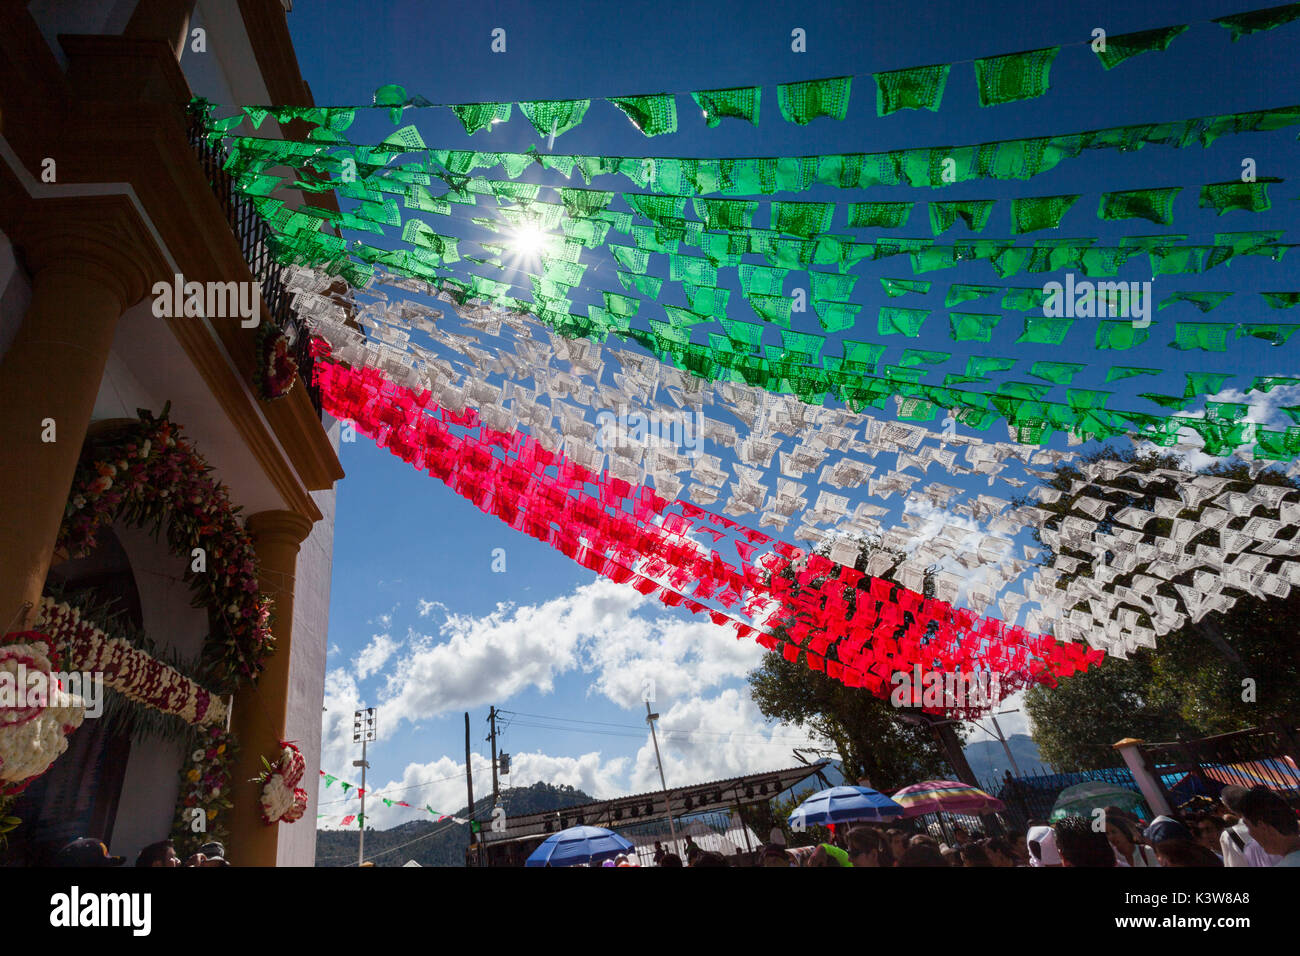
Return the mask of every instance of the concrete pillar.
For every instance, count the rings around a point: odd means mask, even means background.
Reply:
[[[1149,806],[1155,815],[1168,815],[1172,816],[1173,812],[1167,800],[1163,789],[1140,748],[1143,741],[1132,738],[1125,738],[1112,746],[1120,752]]]
[[[143,298],[161,269],[129,203],[121,197],[107,197],[37,202],[14,239],[32,279],[32,302],[11,346],[0,361],[0,441],[4,462],[0,477],[0,632],[22,627],[29,619],[23,607],[37,603],[47,574],[75,470],[112,343],[116,322],[124,311]]]
[[[164,39],[179,60],[186,41],[195,0],[139,0],[123,35],[138,39]]]
[[[260,588],[273,599],[272,624],[275,648],[255,686],[245,686],[236,694],[231,722],[240,750],[233,776],[235,782],[230,821],[230,859],[235,866],[276,866],[279,824],[268,826],[261,821],[260,785],[247,782],[263,771],[261,757],[271,760],[278,755],[286,724],[292,634],[295,572],[300,547],[314,523],[295,511],[277,510],[250,515],[245,524],[253,538],[258,559]],[[314,827],[314,820],[305,819],[291,825]]]

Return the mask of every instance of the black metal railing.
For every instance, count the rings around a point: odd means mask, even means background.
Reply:
[[[251,199],[236,190],[232,176],[223,168],[227,151],[219,144],[208,141],[201,110],[191,107],[188,139],[209,184],[224,212],[251,273],[260,284],[261,296],[267,306],[272,322],[284,333],[290,344],[290,351],[317,415],[322,413],[321,394],[314,382],[310,337],[305,323],[292,307],[292,294],[286,288],[283,266],[275,259],[270,246],[271,230],[259,214]]]
[[[1299,731],[1288,723],[1272,721],[1263,726],[1195,740],[1142,744],[1140,748],[1146,760],[1160,768],[1164,786],[1174,775],[1200,785],[1206,792],[1215,793],[1225,785],[1235,785],[1250,789],[1256,786],[1268,787],[1293,803],[1300,803],[1300,772],[1297,768]]]
[[[1265,726],[1195,740],[1145,744],[1138,745],[1168,804],[1176,809],[1194,804],[1199,798],[1215,799],[1224,786],[1233,784],[1247,788],[1265,786],[1300,807],[1300,754],[1297,747],[1300,730],[1274,720]],[[1010,773],[985,782],[982,789],[1006,803],[1006,819],[1023,829],[1031,819],[1047,819],[1062,789],[1089,781],[1107,782],[1138,794],[1140,789],[1127,765],[1069,772],[1038,768],[1014,778]]]
[[[1002,778],[986,781],[981,788],[1007,805],[1004,817],[1013,828],[1026,829],[1031,820],[1048,818],[1061,792],[1069,787],[1088,782],[1105,782],[1139,794],[1139,788],[1128,767],[1110,767],[1072,772],[1061,772],[1045,769],[1034,769],[1013,778],[1008,771]]]

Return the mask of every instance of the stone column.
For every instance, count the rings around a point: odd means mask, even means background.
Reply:
[[[255,686],[245,686],[236,694],[231,724],[237,738],[239,755],[234,772],[228,855],[235,866],[276,866],[279,824],[268,826],[261,821],[260,785],[247,782],[262,771],[261,757],[272,760],[278,754],[285,727],[289,686],[296,563],[300,546],[310,532],[313,522],[295,511],[279,510],[258,513],[247,518],[246,527],[253,537],[257,554],[261,589],[273,599],[272,627],[276,648]],[[292,825],[314,827],[314,821],[306,818]]]
[[[32,278],[32,302],[11,346],[0,361],[0,439],[4,465],[0,473],[0,632],[20,628],[30,620],[23,607],[39,601],[75,470],[109,354],[117,319],[144,296],[163,270],[155,248],[125,197],[93,197],[35,202],[13,239]]]
[[[1169,804],[1159,780],[1141,750],[1142,740],[1131,738],[1126,738],[1112,745],[1114,749],[1120,752],[1149,807],[1155,815],[1172,815],[1173,811]]]
[[[138,39],[164,39],[179,60],[185,44],[195,0],[139,0],[123,34]]]

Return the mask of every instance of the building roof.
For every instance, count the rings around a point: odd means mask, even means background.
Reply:
[[[504,829],[492,830],[484,820],[483,841],[489,844],[559,831],[579,824],[612,828],[665,817],[670,805],[674,816],[731,810],[738,806],[768,801],[827,767],[829,760],[782,770],[762,772],[675,788],[668,791],[655,791],[535,813],[505,818]]]

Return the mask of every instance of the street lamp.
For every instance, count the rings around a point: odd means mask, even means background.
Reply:
[[[372,707],[354,711],[353,743],[362,743],[362,758],[358,761],[353,761],[353,766],[362,768],[360,793],[361,801],[360,817],[359,866],[364,862],[364,838],[365,816],[366,772],[369,766],[366,757],[366,743],[375,741],[377,737],[376,718],[376,708]]]

